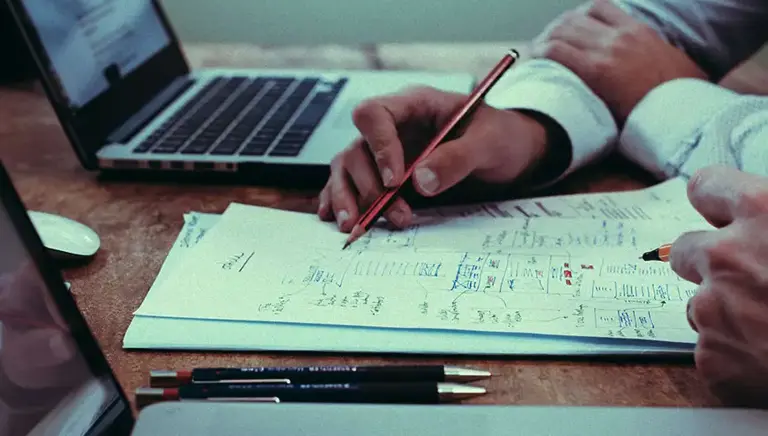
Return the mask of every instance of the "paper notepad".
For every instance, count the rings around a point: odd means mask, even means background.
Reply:
[[[348,251],[340,251],[344,238],[331,224],[320,222],[312,215],[233,204],[198,244],[185,255],[183,269],[178,266],[153,289],[137,312],[139,316],[395,329],[418,329],[496,333],[522,333],[601,338],[624,338],[691,343],[696,339],[685,319],[685,303],[697,288],[674,275],[666,264],[637,261],[639,252],[675,238],[681,231],[709,228],[705,222],[679,221],[677,225],[586,219],[537,218],[533,219],[454,218],[428,219],[406,231],[373,230]]]

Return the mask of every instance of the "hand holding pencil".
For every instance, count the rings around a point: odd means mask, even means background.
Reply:
[[[525,111],[496,109],[480,101],[451,136],[421,160],[414,162],[414,158],[422,152],[468,101],[467,95],[424,87],[371,99],[358,106],[354,112],[354,121],[361,136],[334,159],[329,180],[320,195],[319,217],[324,220],[335,220],[340,230],[349,233],[365,211],[388,189],[397,189],[406,179],[406,173],[412,169],[411,180],[417,193],[426,197],[436,196],[470,177],[484,183],[507,184],[518,180],[540,164],[548,152],[548,137],[552,124],[546,117]],[[384,218],[397,227],[408,227],[412,218],[412,210],[402,197],[395,195],[390,205],[382,211]]]
[[[424,161],[448,136],[456,130],[462,121],[469,119],[491,89],[507,70],[519,57],[518,52],[512,50],[502,58],[499,62],[491,71],[486,78],[481,81],[474,90],[440,130],[420,154],[412,165],[407,170],[396,186],[387,188],[360,217],[353,228],[343,248],[346,248],[369,229],[383,214],[386,209],[396,200],[400,190],[405,182],[414,174],[414,169]]]

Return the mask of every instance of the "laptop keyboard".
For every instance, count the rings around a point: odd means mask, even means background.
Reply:
[[[171,117],[133,150],[138,153],[151,153],[197,155],[225,155],[294,157],[298,155],[346,83],[346,78],[331,84],[319,78],[249,77],[220,77],[210,82]]]

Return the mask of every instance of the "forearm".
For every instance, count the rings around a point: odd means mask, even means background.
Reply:
[[[713,164],[722,164],[755,174],[768,175],[768,97],[744,96],[710,83],[692,79],[679,79],[660,86],[647,95],[631,113],[619,139],[619,148],[624,155],[661,178],[680,176],[689,177],[697,170]]]

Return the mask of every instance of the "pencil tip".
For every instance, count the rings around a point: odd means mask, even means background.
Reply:
[[[343,248],[343,250],[345,249],[360,238],[364,232],[364,229],[359,225],[355,225],[350,233],[350,234]]]

